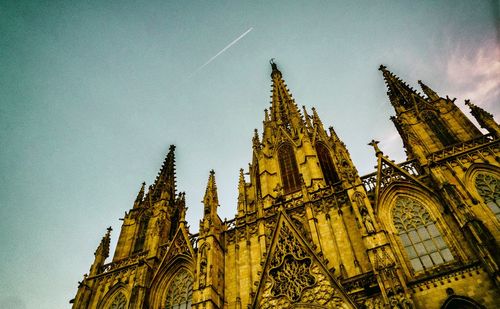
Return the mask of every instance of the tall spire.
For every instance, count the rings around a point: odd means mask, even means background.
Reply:
[[[380,65],[379,70],[382,71],[385,82],[388,89],[387,93],[392,104],[396,110],[396,112],[399,112],[406,108],[412,108],[414,104],[414,97],[421,97],[414,89],[404,82],[398,77],[387,69],[387,67],[383,65]]]
[[[175,198],[176,194],[175,164],[175,145],[170,145],[168,153],[158,174],[152,187],[152,200],[156,201],[163,198],[167,199],[171,199]]]
[[[418,80],[418,82],[422,90],[431,101],[434,101],[439,99],[440,98],[438,94],[433,90],[425,84],[420,80]]]
[[[282,80],[282,75],[273,59],[270,60],[272,71],[271,75],[273,84],[272,85],[271,120],[282,126],[289,130],[292,128],[297,129],[299,125],[303,125],[302,117],[299,110],[283,79]]]
[[[203,201],[203,203],[205,207],[205,215],[209,214],[210,213],[215,213],[217,208],[219,205],[217,190],[217,188],[215,178],[215,174],[214,170],[211,170],[209,176],[205,194]]]

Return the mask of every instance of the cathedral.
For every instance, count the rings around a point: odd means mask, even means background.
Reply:
[[[185,219],[185,195],[176,188],[175,149],[172,145],[153,184],[148,187],[143,184],[130,210],[125,213],[115,252],[109,262],[111,227],[107,231],[96,249],[90,270],[79,284],[75,298],[70,301],[75,309],[120,309],[131,308],[166,309],[195,308],[203,309],[282,308],[496,308],[500,303],[500,128],[491,114],[467,100],[465,104],[486,134],[482,133],[448,96],[442,97],[419,80],[422,95],[383,66],[379,68],[386,85],[389,100],[395,111],[391,119],[401,137],[407,157],[406,162],[396,163],[386,156],[374,140],[369,144],[373,147],[376,170],[369,175],[359,175],[347,148],[332,127],[325,128],[316,109],[298,108],[276,64],[271,61],[272,97],[271,108],[265,110],[262,132],[255,131],[252,141],[252,159],[248,171],[240,170],[236,214],[232,220],[222,220],[218,215],[218,196],[215,171],[209,173],[198,234],[190,232]]]

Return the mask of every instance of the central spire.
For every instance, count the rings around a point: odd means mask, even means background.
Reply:
[[[282,73],[279,71],[273,57],[270,61],[272,69],[271,77],[272,79],[272,86],[271,116],[271,120],[275,122],[280,126],[284,126],[289,132],[291,128],[297,129],[298,127],[303,125],[302,117],[297,106],[284,81],[282,78]]]

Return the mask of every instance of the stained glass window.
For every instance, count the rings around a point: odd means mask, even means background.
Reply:
[[[339,180],[338,176],[336,172],[333,164],[328,150],[326,146],[325,146],[321,143],[317,143],[316,146],[317,154],[320,164],[325,180],[326,184],[332,184],[338,182]]]
[[[113,301],[110,306],[109,309],[125,309],[127,305],[127,300],[124,294],[120,292],[120,293],[117,294],[113,300]]]
[[[278,153],[279,162],[284,192],[289,193],[300,189],[300,177],[297,164],[292,146],[289,144],[284,144],[279,148]]]
[[[192,298],[193,282],[193,278],[189,272],[184,269],[180,269],[176,274],[169,285],[166,298],[165,309],[187,309],[191,308]]]
[[[395,226],[412,266],[415,271],[419,271],[430,268],[437,265],[452,261],[454,259],[449,248],[428,212],[421,203],[416,200],[406,197],[398,197],[392,214]]]
[[[478,192],[488,206],[494,214],[499,221],[500,219],[500,182],[498,178],[492,175],[488,174],[479,173],[475,179],[475,184]]]

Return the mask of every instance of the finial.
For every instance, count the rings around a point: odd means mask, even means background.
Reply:
[[[170,145],[169,149],[170,151],[174,151],[176,147],[176,146],[172,144],[173,145]]]
[[[383,153],[378,146],[379,143],[380,142],[373,139],[372,140],[368,145],[372,146],[374,149],[377,157],[378,156],[383,154]]]
[[[209,173],[210,174],[209,176],[205,194],[204,198],[202,202],[204,203],[205,207],[205,213],[207,214],[211,212],[212,205],[215,209],[218,205],[218,201],[217,188],[215,178],[215,172],[212,168]]]
[[[277,66],[275,62],[274,61],[275,58],[271,58],[269,62],[271,64],[272,68],[273,71],[277,70]]]
[[[428,98],[434,101],[439,99],[439,95],[433,90],[428,86],[425,84],[420,80],[418,80],[418,84],[419,84],[422,90],[426,95]]]
[[[110,234],[112,230],[113,230],[111,226],[110,225],[107,229],[107,233]]]
[[[388,68],[384,65],[382,63],[379,67],[379,70],[383,71],[387,69]]]

